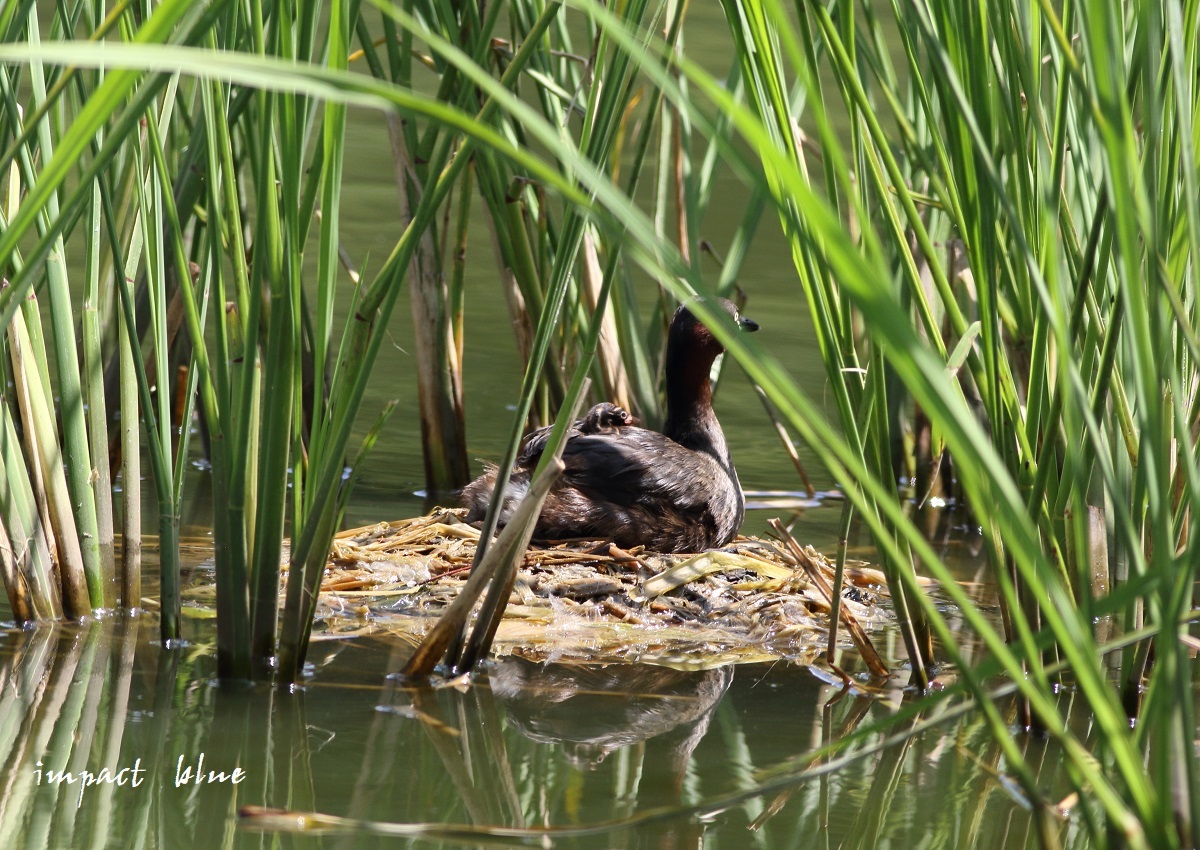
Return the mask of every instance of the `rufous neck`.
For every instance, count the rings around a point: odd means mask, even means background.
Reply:
[[[667,413],[662,433],[680,444],[697,451],[707,451],[723,463],[727,460],[728,454],[724,437],[712,407],[712,391],[710,375],[715,353],[688,351],[673,346],[668,352],[666,367]]]

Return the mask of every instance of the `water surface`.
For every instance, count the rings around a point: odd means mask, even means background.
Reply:
[[[390,676],[408,653],[407,642],[384,636],[314,643],[311,674],[297,693],[215,685],[210,621],[188,621],[189,648],[164,654],[154,643],[156,625],[145,619],[0,634],[0,846],[7,848],[84,847],[94,848],[267,847],[274,840],[235,818],[241,805],[267,806],[384,823],[424,823],[458,831],[417,840],[361,833],[283,835],[282,846],[336,848],[519,845],[590,848],[637,847],[774,848],[801,847],[1011,847],[1031,844],[1029,816],[1004,774],[1002,758],[982,723],[971,713],[886,747],[873,735],[855,743],[858,756],[828,771],[811,754],[823,744],[852,734],[893,713],[904,680],[847,693],[804,668],[783,664],[685,672],[643,665],[543,665],[512,657],[492,661],[471,687],[407,688]],[[1068,793],[1056,757],[1040,740],[1024,738],[1048,795]],[[81,789],[83,770],[95,777],[106,767],[125,784],[97,782]],[[519,830],[503,840],[485,833],[494,826]],[[1063,837],[1078,840],[1078,823],[1067,822]]]

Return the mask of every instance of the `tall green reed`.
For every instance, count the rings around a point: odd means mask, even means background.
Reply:
[[[905,422],[888,393],[909,393],[948,446],[958,481],[983,527],[1003,599],[1012,653],[983,622],[975,624],[1024,687],[1032,722],[1062,738],[1097,802],[1132,844],[1190,844],[1194,807],[1190,670],[1179,642],[1193,578],[1189,517],[1195,477],[1189,444],[1194,401],[1192,301],[1195,195],[1192,76],[1195,47],[1167,40],[1164,18],[1173,14],[1185,33],[1196,9],[1081,10],[1014,3],[975,8],[896,2],[891,25],[899,28],[906,66],[901,76],[892,71],[879,20],[870,9],[801,5],[796,28],[776,3],[726,7],[731,25],[755,50],[741,53],[765,93],[738,125],[777,175],[774,191],[804,281],[806,263],[823,267],[839,286],[808,296],[817,330],[851,327],[856,315],[865,328],[865,382],[874,397],[865,412],[840,404],[843,432],[861,428],[866,438],[849,446],[853,488],[888,492],[886,499],[849,492],[882,549],[911,564],[899,538],[944,582],[951,578],[912,534],[882,452]],[[1149,686],[1133,732],[1094,646],[1092,617],[1103,609],[1120,611],[1130,626],[1142,618],[1159,632],[1153,667],[1144,665],[1146,641],[1126,659],[1125,675]],[[1106,735],[1101,756],[1108,775],[1098,774],[1045,698],[1057,685],[1044,664],[1059,654]],[[1105,600],[1090,599],[1097,510],[1102,514],[1131,575]],[[930,233],[962,240],[979,313],[967,317]],[[816,129],[825,183],[815,185],[791,130],[803,119]],[[826,115],[836,96],[850,117],[849,142],[834,132]],[[923,594],[911,593],[954,658],[941,618]],[[857,243],[827,216],[837,204],[862,232]],[[971,347],[961,372],[946,351],[964,338]],[[802,113],[788,104],[789,71],[805,96]],[[837,95],[823,95],[818,79],[832,72]],[[1065,34],[1077,27],[1085,50],[1079,56]],[[1154,225],[1149,197],[1173,226]],[[879,112],[898,128],[901,146],[875,115]],[[929,193],[934,206],[918,209],[916,189]],[[1032,774],[1019,768],[1017,775],[1035,795]],[[911,591],[908,572],[889,577]],[[1003,741],[1009,734],[995,716],[994,733]],[[888,369],[903,380],[888,386]]]
[[[215,515],[221,672],[232,679],[266,675],[276,648],[279,569],[285,510],[297,535],[316,534],[321,564],[347,496],[338,493],[348,436],[309,449],[307,440],[331,419],[352,420],[354,408],[330,406],[328,389],[344,373],[310,366],[315,334],[322,359],[334,351],[330,320],[309,322],[301,286],[304,252],[320,196],[324,203],[319,228],[318,304],[326,313],[339,278],[336,257],[343,115],[336,103],[326,110],[313,98],[261,89],[252,98],[218,81],[128,70],[82,75],[72,66],[58,82],[74,78],[76,85],[33,86],[31,119],[9,121],[4,165],[19,164],[28,192],[17,209],[9,205],[2,252],[14,283],[2,296],[7,317],[36,280],[68,267],[63,245],[80,220],[92,222],[85,235],[89,284],[84,315],[93,447],[109,446],[98,377],[102,322],[108,323],[125,376],[121,384],[127,475],[137,476],[132,390],[136,384],[159,504],[163,638],[179,637],[178,526],[193,399],[198,398],[219,501]],[[52,17],[59,36],[80,13],[97,36],[115,29],[126,44],[180,43],[304,61],[346,65],[350,5],[333,3],[328,43],[317,36],[326,23],[306,9],[293,21],[282,8],[266,20],[227,3],[199,11],[168,2],[138,23],[127,10],[102,22],[102,7],[77,3]],[[63,343],[56,358],[61,416],[83,409],[78,381],[62,377],[80,360]],[[60,534],[58,539],[98,546],[93,507],[71,494],[78,533]],[[3,66],[4,92],[14,107],[21,70],[43,68],[36,37],[25,43],[26,63]],[[5,501],[6,526],[32,540],[32,493]],[[99,587],[111,596],[69,597],[75,616],[115,600],[115,569],[109,557]],[[48,308],[57,337],[73,336],[75,309],[61,286]],[[66,444],[67,469],[76,479],[93,468],[76,441]],[[139,570],[133,561],[124,568],[124,606],[140,603]],[[328,122],[314,159],[307,140],[318,119]],[[9,19],[10,35],[36,33],[37,12],[30,7],[25,30]],[[40,238],[24,259],[15,251],[35,225]],[[188,368],[180,401],[173,405],[176,365]],[[64,580],[97,573],[83,558],[83,569],[62,569]],[[106,298],[112,313],[99,315],[102,283],[117,291]],[[316,387],[304,395],[304,372],[317,373]],[[102,251],[112,259],[104,275],[98,262]],[[294,679],[303,654],[292,651]],[[317,473],[309,476],[304,461],[316,461]],[[321,486],[335,498],[313,498]],[[293,627],[292,650],[304,638]],[[103,511],[109,538],[114,520]],[[66,190],[68,176],[83,188]],[[44,391],[35,369],[33,390]],[[139,261],[145,273],[137,292]],[[136,498],[136,481],[124,489]],[[90,200],[90,218],[80,218]]]

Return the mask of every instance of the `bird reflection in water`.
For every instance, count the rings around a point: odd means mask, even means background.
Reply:
[[[666,762],[674,776],[673,786],[678,787],[691,754],[708,729],[712,712],[732,682],[732,666],[700,671],[683,671],[647,665],[538,664],[514,657],[499,660],[488,670],[490,687],[503,706],[510,721],[531,741],[561,746],[570,763],[582,770],[598,767],[609,754],[621,748],[653,739],[668,750]]]

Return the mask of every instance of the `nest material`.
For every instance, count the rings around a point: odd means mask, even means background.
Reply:
[[[643,661],[688,668],[781,659],[810,663],[824,650],[828,635],[829,603],[805,571],[768,541],[742,537],[729,547],[693,556],[665,555],[637,549],[625,552],[600,541],[574,541],[526,551],[493,651],[541,660],[606,661]],[[417,642],[466,581],[480,532],[462,520],[463,511],[439,510],[426,516],[347,531],[337,535],[321,589],[323,608],[315,639],[383,631]],[[883,574],[862,564],[850,564],[842,604],[867,629],[888,619],[876,602],[883,588]],[[802,552],[809,573],[816,569],[832,584],[833,565],[808,546]]]

